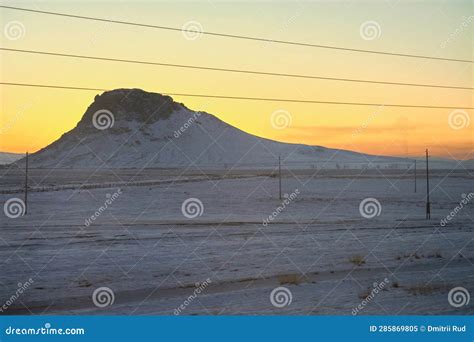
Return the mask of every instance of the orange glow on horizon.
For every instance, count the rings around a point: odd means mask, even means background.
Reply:
[[[70,3],[42,2],[40,9],[128,21],[178,26],[190,21],[198,21],[206,31],[235,33],[285,40],[309,42],[366,49],[473,59],[472,41],[474,24],[453,36],[471,7],[468,0],[446,7],[443,14],[435,12],[436,4],[401,1],[393,8],[383,3],[365,3],[355,7],[338,3],[220,3],[214,7],[204,3],[122,3],[118,5],[103,3]],[[0,9],[3,24],[19,20],[26,29],[21,39],[11,40],[3,36],[1,45],[5,47],[150,61],[299,74],[405,82],[474,86],[473,64],[435,61],[356,53],[201,36],[194,40],[186,39],[181,33],[37,15]],[[454,128],[450,120],[453,110],[265,102],[181,97],[177,96],[175,101],[184,103],[188,108],[212,113],[226,122],[251,134],[283,142],[308,144],[373,154],[411,157],[422,155],[425,148],[429,148],[433,156],[455,159],[473,159],[473,111],[460,109],[469,124]],[[32,55],[0,51],[1,80],[5,82],[52,84],[112,89],[119,88],[138,88],[153,92],[167,92],[356,102],[416,104],[421,105],[474,107],[473,90],[408,87],[241,74],[160,67]],[[93,92],[0,86],[1,113],[0,120],[0,152],[34,152],[48,145],[75,126],[97,94]],[[376,20],[381,26],[381,36],[373,40],[362,39],[359,30],[360,24],[368,20]],[[278,111],[289,113],[291,123],[283,129],[276,129],[272,123],[272,113]],[[35,7],[33,3],[24,2],[23,7]],[[429,18],[422,15],[427,12],[431,13]]]

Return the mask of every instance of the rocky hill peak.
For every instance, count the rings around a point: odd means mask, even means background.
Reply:
[[[111,119],[115,123],[123,121],[138,121],[136,122],[151,124],[159,120],[168,119],[173,112],[184,108],[184,105],[173,101],[171,97],[155,93],[147,92],[140,89],[115,89],[117,90],[108,91],[96,96],[93,103],[88,107],[84,115],[78,124],[78,128],[85,129],[90,128],[94,128],[94,123],[97,124],[99,119],[107,120],[107,115],[112,117]],[[119,129],[120,125],[113,125]]]

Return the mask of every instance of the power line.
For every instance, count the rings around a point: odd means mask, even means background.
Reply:
[[[138,64],[147,65],[169,67],[193,69],[213,71],[250,74],[272,76],[312,79],[338,81],[364,83],[389,85],[421,87],[442,88],[451,89],[474,90],[474,87],[468,87],[430,84],[394,82],[386,81],[381,81],[356,79],[316,76],[312,75],[293,74],[248,70],[210,67],[194,65],[176,64],[158,62],[135,60],[114,58],[82,55],[70,54],[44,51],[32,50],[16,49],[0,47],[2,51],[25,53],[52,56],[73,58],[114,62]]]
[[[81,87],[68,86],[50,85],[34,84],[20,83],[4,82],[0,82],[0,85],[16,86],[29,87],[49,88],[60,89],[73,90],[94,91],[109,91],[110,89],[93,88]]]
[[[84,16],[55,12],[30,9],[8,6],[0,5],[1,8],[50,15],[80,19],[119,24],[157,29],[184,32],[197,33],[210,36],[238,39],[257,41],[272,43],[301,46],[345,51],[363,53],[404,57],[437,60],[468,63],[474,63],[474,60],[460,59],[411,54],[390,52],[382,51],[351,48],[327,45],[307,43],[291,41],[277,40],[266,38],[257,37],[223,33],[204,31],[200,31],[173,27],[139,23],[94,17]]]
[[[164,92],[160,94],[172,96],[194,97],[224,99],[243,100],[279,102],[288,102],[297,103],[318,104],[341,105],[368,106],[397,107],[414,108],[437,109],[474,109],[474,107],[467,107],[437,106],[421,105],[399,104],[366,103],[354,102],[325,101],[317,100],[286,99],[276,98],[249,97],[237,96],[212,95],[206,94],[173,93]],[[111,89],[67,86],[51,85],[23,83],[0,82],[0,85],[47,88],[92,91],[108,91]]]

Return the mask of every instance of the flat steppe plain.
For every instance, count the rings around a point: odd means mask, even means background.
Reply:
[[[75,314],[172,315],[183,305],[180,315],[275,314],[351,315],[360,304],[358,314],[384,315],[389,314],[474,314],[473,301],[457,309],[448,302],[449,290],[462,286],[474,295],[474,202],[464,205],[445,226],[439,223],[473,190],[473,171],[433,171],[430,180],[432,209],[431,220],[425,220],[426,178],[420,169],[415,194],[413,170],[292,170],[284,167],[282,171],[282,197],[289,202],[282,207],[275,170],[99,170],[29,170],[28,215],[9,219],[3,212],[0,227],[1,301],[5,304],[30,277],[34,282],[0,314]],[[23,199],[23,170],[3,167],[0,190],[0,203],[15,197]],[[109,287],[115,295],[113,304],[100,308],[93,304],[92,293],[99,287]],[[191,219],[182,214],[182,203],[191,197],[202,202],[201,214]],[[291,302],[282,307],[273,306],[270,296],[276,287],[285,287],[291,295]],[[369,197],[380,202],[376,217],[367,218],[360,214],[360,203]],[[209,278],[209,284],[194,298],[197,283],[201,284]],[[383,282],[383,289],[367,300],[374,287]],[[92,216],[97,217],[89,225],[85,222]],[[112,200],[105,210],[99,209]],[[270,216],[269,224],[262,223]]]

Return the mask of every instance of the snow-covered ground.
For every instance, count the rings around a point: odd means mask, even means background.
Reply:
[[[420,177],[416,194],[412,176],[402,169],[395,173],[353,171],[325,172],[316,170],[299,172],[284,169],[282,185],[284,205],[278,197],[278,178],[264,173],[251,172],[184,175],[172,170],[160,177],[171,182],[105,188],[73,189],[29,193],[28,214],[17,218],[2,217],[0,230],[1,302],[11,302],[1,314],[39,313],[44,314],[202,314],[330,314],[351,315],[360,304],[357,314],[474,314],[473,301],[457,308],[449,303],[448,294],[452,288],[462,287],[474,295],[474,249],[473,198],[445,226],[439,223],[473,191],[472,172],[436,172],[431,179],[432,219],[425,220],[425,179]],[[59,169],[36,175],[39,187],[45,179],[52,185],[72,184]],[[113,291],[114,301],[104,308],[94,304],[93,292],[103,286]],[[359,208],[362,201],[368,197],[379,215],[372,218],[363,217]],[[183,214],[182,203],[193,197],[200,216],[189,218]],[[15,197],[22,198],[22,193],[0,194],[1,205]],[[131,180],[130,171],[115,170],[117,179]],[[10,298],[31,278],[32,282],[18,297]],[[279,287],[281,297],[272,297],[272,291]],[[19,179],[10,183],[20,185],[21,173],[17,171]],[[150,173],[140,181],[154,179]],[[185,214],[193,217],[192,207]],[[366,216],[373,214],[368,210],[362,212]]]

